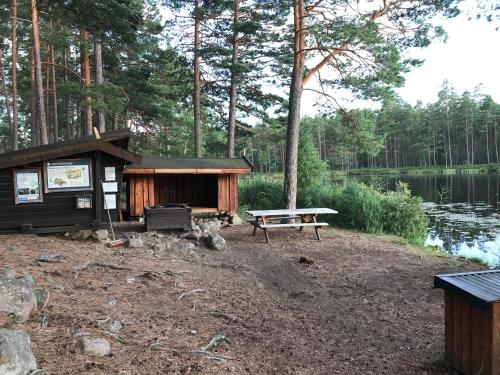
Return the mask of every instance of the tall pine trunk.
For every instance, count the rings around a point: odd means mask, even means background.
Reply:
[[[82,68],[83,83],[86,89],[90,88],[91,83],[90,64],[89,56],[87,51],[88,43],[88,32],[83,29],[80,30],[81,46],[80,48]],[[86,107],[84,118],[83,135],[92,135],[93,131],[93,126],[92,119],[93,115],[92,110],[92,99],[89,95],[86,98]]]
[[[305,62],[305,53],[304,49],[305,43],[305,13],[304,0],[294,0],[294,59],[289,96],[289,110],[287,124],[287,133],[284,176],[283,203],[284,207],[291,209],[296,208],[297,182],[298,149],[300,125],[300,105],[303,88],[303,78]]]
[[[35,65],[34,52],[32,49],[31,57],[31,61],[30,78],[32,95],[31,96],[30,106],[31,114],[30,118],[31,126],[31,143],[32,147],[40,145],[40,129],[38,121],[39,116],[37,112],[36,97],[36,90]]]
[[[18,149],[19,138],[18,133],[18,116],[17,93],[17,0],[12,0],[12,68],[11,72],[12,90],[12,131],[13,149],[16,150]]]
[[[235,152],[235,137],[236,123],[237,101],[238,68],[237,68],[239,53],[239,32],[238,32],[240,12],[240,0],[234,0],[233,30],[232,49],[231,75],[229,109],[228,126],[227,156],[233,159]]]
[[[7,87],[5,74],[4,69],[4,64],[3,53],[0,47],[0,78],[2,86],[2,90],[4,98],[5,107],[7,116],[8,126],[9,124],[9,130],[13,128],[12,124],[12,120],[10,111],[9,98]]]
[[[72,113],[70,99],[68,95],[66,95],[64,100],[65,106],[65,117],[67,137],[70,140],[74,138],[74,132],[72,120]],[[69,81],[67,70],[68,61],[67,51],[65,47],[62,52],[62,63],[64,68],[63,77],[64,83],[67,85]]]
[[[488,113],[485,120],[485,126],[486,144],[486,161],[489,165],[490,161],[490,156],[489,137],[489,127],[488,125],[490,114]]]
[[[32,31],[33,33],[33,48],[35,71],[36,106],[37,110],[39,130],[40,130],[40,140],[42,144],[48,144],[47,126],[44,102],[43,80],[42,73],[42,68],[40,52],[40,41],[39,34],[38,17],[36,0],[31,0]]]
[[[51,88],[52,108],[53,114],[52,112],[53,128],[53,142],[58,142],[59,138],[59,129],[58,110],[57,87],[56,77],[55,60],[55,52],[54,47],[55,46],[51,45],[50,50],[51,74]]]
[[[201,93],[200,70],[200,49],[201,45],[200,18],[201,14],[200,9],[199,0],[195,0],[194,19],[195,24],[194,37],[194,58],[193,62],[194,78],[193,106],[194,126],[194,152],[196,158],[201,158],[202,151],[201,150],[202,146],[201,133]]]
[[[100,88],[99,86],[103,85],[104,81],[103,75],[102,56],[102,41],[101,36],[98,34],[94,36],[94,63],[95,83],[98,89]],[[105,115],[103,111],[97,111],[98,122],[98,126],[99,132],[103,133],[106,131],[105,120]],[[102,103],[103,96],[99,93],[99,99]]]

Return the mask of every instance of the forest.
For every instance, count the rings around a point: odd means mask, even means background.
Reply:
[[[283,205],[294,206],[297,192],[297,159],[300,137],[312,139],[318,152],[331,170],[364,167],[426,166],[498,162],[497,120],[500,106],[479,90],[457,94],[445,81],[436,103],[411,107],[397,97],[392,88],[404,86],[404,73],[423,63],[405,54],[408,48],[428,46],[433,40],[445,38],[445,30],[428,22],[434,16],[453,17],[460,13],[455,1],[386,1],[361,3],[356,8],[348,1],[192,0],[9,0],[0,4],[0,152],[72,139],[93,133],[94,126],[101,132],[126,127],[137,133],[134,149],[146,155],[197,157],[249,156],[259,172],[284,171]],[[324,99],[315,118],[304,117],[301,101],[303,91],[313,91]],[[356,99],[368,99],[382,103],[379,109],[346,109],[339,99],[341,93],[349,92]]]

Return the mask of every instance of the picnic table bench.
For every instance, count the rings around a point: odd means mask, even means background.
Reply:
[[[317,239],[322,240],[318,230],[324,226],[328,226],[328,223],[324,222],[317,222],[317,216],[320,214],[337,214],[337,211],[327,208],[305,208],[303,209],[289,209],[265,210],[247,211],[247,214],[251,215],[254,219],[246,220],[253,224],[253,236],[256,235],[257,228],[262,229],[264,232],[267,244],[269,241],[268,228],[292,227],[297,227],[301,231],[308,226],[314,227]],[[294,221],[300,217],[300,222],[289,222]]]

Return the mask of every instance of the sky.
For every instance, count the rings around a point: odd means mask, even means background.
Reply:
[[[420,67],[415,69],[406,75],[406,86],[397,90],[398,94],[406,101],[411,104],[415,104],[419,100],[426,103],[435,101],[443,81],[447,79],[457,92],[461,93],[466,90],[473,91],[478,84],[482,85],[481,92],[492,96],[496,102],[500,102],[500,30],[496,31],[495,28],[500,25],[498,21],[488,22],[484,20],[469,19],[465,14],[453,19],[439,22],[447,31],[448,37],[447,43],[435,42],[425,49],[413,50],[412,56],[424,59],[425,63]]]
[[[500,24],[497,10],[497,18],[492,22],[488,22],[484,19],[469,18],[477,13],[476,6],[478,0],[464,0],[461,7],[463,14],[451,19],[437,18],[433,19],[434,24],[443,26],[448,35],[446,42],[434,41],[428,48],[407,50],[409,56],[425,60],[422,66],[415,68],[405,75],[406,83],[404,87],[395,90],[407,103],[414,105],[420,100],[424,103],[436,102],[439,91],[444,80],[448,80],[451,86],[460,94],[466,90],[473,92],[477,85],[481,85],[480,93],[487,95],[491,95],[497,103],[500,103],[500,30],[495,30]],[[314,105],[318,103],[318,95],[310,92],[304,92],[302,103],[302,116],[310,116],[321,112],[320,106]],[[350,107],[360,107],[377,108],[379,104],[355,101],[345,106]]]

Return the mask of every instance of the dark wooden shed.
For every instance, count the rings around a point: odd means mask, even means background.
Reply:
[[[445,289],[445,345],[446,359],[449,365],[465,375],[500,375],[500,270],[485,271],[439,275],[434,277],[434,286]]]
[[[192,208],[192,213],[211,213],[221,211],[236,211],[238,207],[238,175],[252,172],[253,167],[246,158],[234,159],[196,159],[151,157],[145,158],[139,163],[126,166],[124,172],[128,187],[128,206],[130,216],[144,216],[144,206],[164,205],[166,203],[188,203]]]
[[[71,141],[41,146],[0,154],[0,232],[21,230],[36,233],[45,233],[65,231],[80,227],[97,226],[107,220],[106,203],[108,203],[113,221],[117,220],[119,214],[120,194],[122,187],[123,168],[126,163],[138,163],[141,158],[127,151],[130,134],[129,130],[120,130],[103,134],[99,139],[94,136],[89,136]]]

